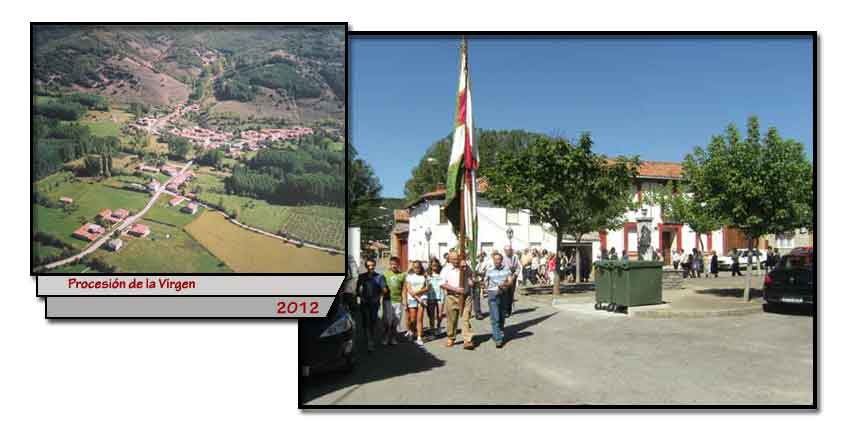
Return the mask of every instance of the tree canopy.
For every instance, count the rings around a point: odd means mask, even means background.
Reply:
[[[783,139],[775,127],[770,127],[763,139],[760,134],[758,117],[752,116],[747,121],[746,137],[742,137],[735,124],[729,124],[723,134],[713,136],[707,148],[696,147],[692,154],[687,155],[684,162],[684,179],[689,185],[696,203],[701,204],[715,216],[738,228],[748,237],[749,248],[753,248],[754,240],[762,235],[788,232],[802,227],[813,228],[813,169],[801,143],[791,139]],[[749,298],[750,278],[744,296]]]
[[[410,179],[405,183],[404,192],[407,201],[413,200],[425,193],[435,190],[439,184],[445,184],[452,143],[451,135],[448,136],[432,144],[416,166],[412,170]],[[479,149],[481,170],[492,166],[496,163],[497,154],[504,153],[516,153],[530,143],[535,141],[543,135],[536,133],[519,130],[490,130],[476,129],[476,136]]]
[[[577,242],[586,233],[600,230],[617,228],[622,223],[625,212],[634,205],[631,192],[633,181],[638,174],[639,158],[619,157],[610,162],[606,157],[592,151],[593,143],[589,134],[583,133],[575,144],[561,138],[541,136],[525,145],[517,152],[498,152],[494,163],[481,167],[481,175],[488,180],[488,189],[484,195],[497,204],[509,208],[528,209],[536,220],[550,225],[556,235],[557,249],[561,249],[562,238],[566,234],[571,234]],[[559,278],[555,277],[554,294],[558,294],[560,289]]]
[[[362,159],[358,157],[354,147],[350,143],[347,147],[349,168],[348,189],[349,218],[348,223],[352,226],[360,226],[375,211],[372,209],[381,205],[380,193],[382,188],[376,175],[371,166]]]

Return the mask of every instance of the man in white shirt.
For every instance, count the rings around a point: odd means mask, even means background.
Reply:
[[[461,330],[464,340],[463,348],[467,350],[475,349],[472,340],[473,334],[470,321],[472,304],[471,291],[472,284],[470,272],[465,260],[461,261],[457,252],[450,252],[448,258],[453,267],[444,274],[442,287],[447,293],[446,301],[447,313],[447,331],[448,339],[446,347],[452,347],[456,339],[457,321],[461,322]],[[460,271],[465,269],[465,287],[460,286]],[[461,315],[460,299],[464,300]]]

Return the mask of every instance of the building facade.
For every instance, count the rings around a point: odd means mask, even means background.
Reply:
[[[642,165],[632,195],[640,203],[641,209],[628,211],[625,215],[626,222],[620,230],[593,232],[584,236],[579,243],[571,237],[564,237],[562,241],[562,252],[570,252],[577,247],[584,262],[598,260],[602,249],[610,250],[614,247],[619,257],[624,250],[632,257],[636,257],[639,244],[639,225],[645,220],[649,219],[651,245],[659,258],[663,258],[666,264],[670,264],[672,250],[699,248],[707,252],[716,251],[718,255],[725,255],[729,249],[726,239],[732,231],[726,228],[698,236],[687,225],[677,224],[663,219],[661,207],[645,204],[643,199],[646,192],[665,186],[669,181],[681,179],[681,164],[675,163],[645,161]],[[556,235],[548,226],[535,222],[528,210],[523,209],[499,207],[479,195],[487,185],[479,182],[478,215],[478,235],[479,249],[488,253],[493,250],[501,250],[508,244],[515,250],[538,248],[557,253]],[[442,257],[449,249],[458,246],[457,238],[443,211],[445,191],[440,189],[423,195],[408,206],[408,230],[403,226],[397,236],[399,240],[397,253],[404,259],[427,261],[429,257]],[[406,253],[401,247],[407,245]]]

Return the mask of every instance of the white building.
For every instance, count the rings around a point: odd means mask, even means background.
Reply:
[[[397,235],[398,242],[397,252],[402,260],[427,260],[429,255],[441,258],[449,249],[457,246],[457,239],[443,211],[445,190],[437,190],[423,195],[406,208],[409,215],[408,234]],[[486,251],[494,249],[502,250],[509,242],[507,235],[508,229],[513,233],[510,243],[516,251],[528,248],[541,248],[556,253],[556,237],[548,226],[535,223],[531,218],[529,211],[498,207],[479,195],[478,202],[478,239],[480,249]],[[664,222],[660,207],[645,205],[644,209],[651,218],[651,245],[669,265],[672,249],[683,249],[687,251],[693,248],[703,249],[707,252],[716,251],[718,255],[725,255],[728,250],[726,228],[702,235],[700,244],[689,226]],[[577,246],[583,258],[592,261],[598,259],[602,248],[609,250],[614,247],[619,257],[625,249],[632,258],[638,255],[637,219],[643,215],[638,211],[631,211],[626,214],[627,223],[622,229],[589,233],[577,244],[569,236],[563,239],[562,246],[566,252]],[[635,198],[641,201],[643,193],[655,187],[663,187],[668,181],[681,179],[681,169],[680,163],[654,162],[642,162],[637,180]]]

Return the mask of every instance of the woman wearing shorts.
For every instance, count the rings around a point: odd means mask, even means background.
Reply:
[[[438,259],[433,258],[430,263],[430,270],[428,274],[429,286],[427,293],[427,306],[428,318],[430,323],[431,333],[440,337],[445,335],[441,327],[442,317],[443,292],[442,285],[444,281],[441,275],[442,266]]]
[[[406,278],[407,303],[409,320],[409,329],[416,335],[416,343],[423,346],[423,330],[424,308],[426,305],[426,294],[428,290],[428,281],[423,267],[420,261],[413,261],[411,270]]]

